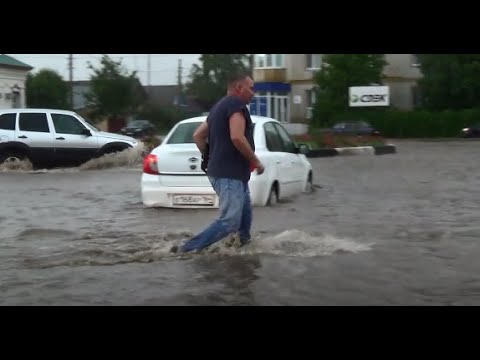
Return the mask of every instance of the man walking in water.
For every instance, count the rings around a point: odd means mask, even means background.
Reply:
[[[250,241],[250,233],[252,222],[252,208],[248,184],[251,173],[251,167],[256,169],[259,175],[264,172],[264,167],[254,153],[253,124],[247,107],[254,95],[254,83],[251,77],[245,73],[238,73],[232,75],[228,80],[227,94],[212,107],[207,118],[194,133],[193,138],[198,148],[203,154],[208,147],[206,171],[208,178],[219,198],[219,217],[200,233],[188,241],[179,250],[183,252],[198,251],[222,239],[233,232],[239,232],[241,247]]]

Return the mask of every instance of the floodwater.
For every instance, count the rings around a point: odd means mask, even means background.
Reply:
[[[140,195],[141,157],[139,153],[127,152],[92,161],[78,168],[34,170],[27,163],[0,169],[0,305],[480,305],[480,299],[480,202],[479,141],[443,141],[437,142],[394,140],[398,153],[378,156],[342,156],[310,159],[315,171],[315,191],[280,203],[271,208],[254,208],[253,242],[241,250],[222,241],[201,253],[180,255],[170,253],[171,246],[180,244],[214,219],[217,210],[159,209],[143,208]]]

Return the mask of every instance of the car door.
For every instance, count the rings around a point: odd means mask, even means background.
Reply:
[[[75,164],[87,161],[95,157],[98,151],[98,141],[97,136],[92,135],[90,131],[74,116],[66,114],[52,112],[50,114],[54,129],[54,140],[56,156],[59,162],[63,164]]]
[[[292,171],[292,160],[286,151],[282,140],[279,134],[274,122],[268,122],[264,124],[265,139],[266,141],[266,146],[269,151],[269,157],[271,158],[269,162],[266,166],[273,166],[276,168],[280,185],[280,192],[281,196],[289,196],[292,192],[292,181],[293,177],[291,173]]]
[[[6,113],[0,114],[0,143],[5,143],[15,141],[15,134],[16,122],[17,114],[14,112],[8,112]]]
[[[285,153],[285,161],[290,163],[289,166],[290,169],[288,178],[289,186],[289,190],[293,193],[298,193],[302,191],[306,176],[307,176],[304,164],[297,150],[294,142],[293,142],[285,128],[279,123],[274,124],[282,141]]]
[[[29,146],[29,153],[28,155],[33,162],[48,164],[55,162],[54,143],[54,139],[53,130],[48,122],[47,113],[43,112],[19,112],[18,117],[18,126],[15,135],[15,139]]]

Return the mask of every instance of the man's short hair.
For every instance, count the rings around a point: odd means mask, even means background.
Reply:
[[[229,87],[234,86],[236,83],[245,79],[248,77],[251,77],[250,73],[246,71],[237,71],[239,72],[235,72],[229,75],[227,79],[227,83]]]

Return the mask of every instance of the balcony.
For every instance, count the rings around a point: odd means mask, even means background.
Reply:
[[[285,82],[287,79],[287,73],[285,68],[273,68],[271,69],[254,69],[254,73],[253,74],[255,82]]]

